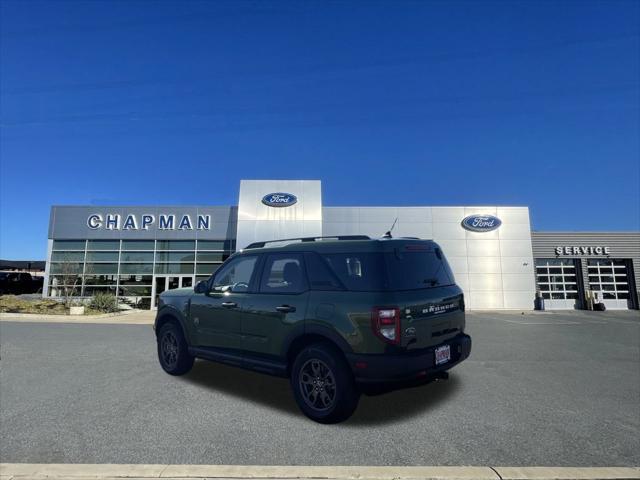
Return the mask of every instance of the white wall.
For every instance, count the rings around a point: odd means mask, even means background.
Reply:
[[[471,309],[511,309],[532,310],[535,293],[534,267],[532,251],[529,212],[527,207],[327,207],[323,208],[322,235],[362,234],[380,238],[390,227],[397,217],[398,221],[393,231],[394,236],[412,236],[434,240],[440,244],[450,263],[458,284],[464,290],[467,306]],[[461,224],[462,219],[472,214],[488,214],[496,216],[502,221],[502,225],[494,231],[478,233],[465,230]]]
[[[321,182],[316,180],[241,180],[238,208],[238,220],[236,246],[238,250],[242,249],[252,242],[309,236],[322,236],[322,209]],[[297,204],[285,207],[272,207],[262,204],[262,198],[266,195],[277,192],[292,194],[297,197]]]

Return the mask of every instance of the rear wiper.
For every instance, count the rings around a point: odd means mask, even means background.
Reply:
[[[423,283],[430,284],[430,286],[434,286],[438,284],[439,283],[437,279],[435,278],[434,278],[423,279]]]

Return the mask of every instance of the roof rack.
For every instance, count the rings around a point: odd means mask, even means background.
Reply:
[[[308,237],[304,237],[283,239],[255,242],[248,245],[245,249],[264,248],[267,244],[283,242],[290,242],[294,241],[307,242],[314,242],[319,240],[332,239],[341,241],[344,240],[370,240],[371,238],[365,235],[342,235],[338,236],[328,236]]]

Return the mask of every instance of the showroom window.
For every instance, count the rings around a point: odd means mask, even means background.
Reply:
[[[107,292],[118,296],[121,302],[137,308],[150,308],[153,292],[154,276],[167,277],[166,287],[172,289],[174,285],[189,286],[198,281],[208,279],[233,252],[235,240],[110,240],[92,239],[90,240],[53,240],[50,262],[49,295],[55,297],[64,296],[63,287],[70,285],[73,289],[73,296],[91,296],[99,292]]]

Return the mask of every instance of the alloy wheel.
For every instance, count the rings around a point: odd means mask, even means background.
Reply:
[[[300,369],[299,380],[299,385],[302,396],[306,404],[313,409],[319,411],[325,411],[331,408],[335,402],[336,394],[336,382],[332,371],[322,360],[316,359],[310,359],[305,362]]]
[[[165,363],[169,368],[173,368],[177,364],[178,352],[178,341],[176,337],[173,332],[167,331],[163,336],[161,342],[161,348],[163,359]]]

